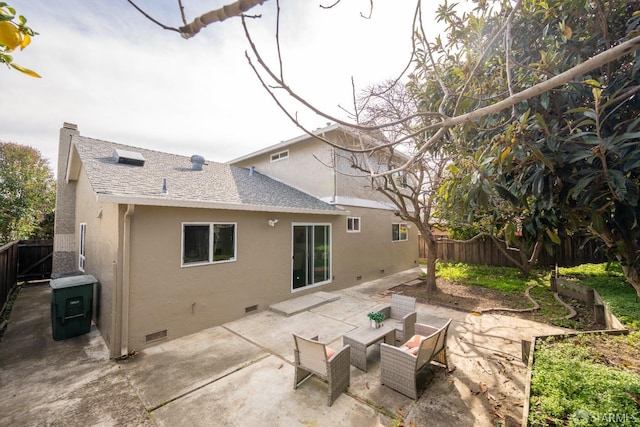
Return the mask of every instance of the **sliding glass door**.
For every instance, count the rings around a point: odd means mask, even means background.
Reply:
[[[294,290],[331,281],[331,243],[330,239],[331,231],[330,225],[326,224],[305,224],[303,225],[293,225],[292,240],[293,255],[292,270],[292,286]]]

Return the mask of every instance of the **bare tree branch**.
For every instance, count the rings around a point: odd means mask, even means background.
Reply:
[[[184,7],[182,3],[182,0],[178,0],[178,3],[182,20],[183,24],[186,25],[187,25],[186,17],[184,11]]]
[[[443,120],[441,126],[451,127],[495,113],[521,102],[561,86],[589,72],[614,60],[640,49],[640,35],[633,38],[599,54],[556,76],[517,93],[501,101],[486,107],[481,108],[471,112]]]
[[[341,2],[341,0],[336,0],[334,3],[328,6],[325,6],[321,4],[318,6],[323,9],[330,9],[332,8]]]
[[[180,30],[176,28],[165,25],[156,20],[149,15],[143,10],[139,7],[131,0],[127,0],[130,4],[144,16],[148,19],[162,28],[166,30],[177,31],[175,32],[180,32]]]
[[[241,15],[250,9],[258,5],[262,5],[266,0],[238,0],[230,4],[226,5],[221,8],[207,12],[194,19],[194,21],[178,29],[183,38],[187,39],[194,36],[203,28],[212,23],[225,21],[228,18]]]

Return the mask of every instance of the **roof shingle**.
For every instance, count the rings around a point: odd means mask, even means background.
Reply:
[[[311,211],[315,213],[330,213],[339,214],[345,211],[285,184],[254,171],[225,164],[207,161],[200,171],[194,169],[188,157],[128,146],[111,142],[80,136],[74,136],[73,141],[93,189],[98,195],[121,196],[128,199],[137,197],[147,200],[156,198],[163,201],[162,205],[182,205],[186,202],[202,202],[206,204],[237,205],[248,211],[253,207],[257,210],[284,211]],[[137,152],[143,156],[145,161],[143,166],[118,163],[114,153],[116,149]],[[163,182],[166,178],[168,194],[162,194]]]

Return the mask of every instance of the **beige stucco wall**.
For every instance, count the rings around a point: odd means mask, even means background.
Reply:
[[[111,204],[99,204],[85,173],[82,169],[77,182],[76,191],[77,200],[75,216],[76,224],[75,228],[77,238],[81,222],[86,224],[85,255],[85,274],[90,274],[97,278],[99,282],[94,291],[94,320],[107,344],[111,347],[112,330],[114,294],[117,278],[117,271],[119,264],[119,219],[118,206]]]
[[[403,222],[390,211],[375,209],[347,207],[350,212],[350,216],[361,218],[361,233],[346,233],[346,217],[339,219],[339,224],[334,231],[334,258],[339,261],[334,263],[334,275],[348,286],[361,282],[377,279],[416,266],[419,254],[418,249],[418,234],[415,227],[410,227],[408,241],[392,242],[392,235],[391,224]]]
[[[409,241],[391,244],[391,222],[396,221],[390,212],[379,211],[369,216],[362,233],[346,234],[346,218],[342,216],[280,214],[199,209],[165,208],[137,206],[131,221],[131,276],[129,322],[129,349],[139,349],[155,344],[145,342],[145,336],[165,330],[169,340],[246,316],[245,308],[256,305],[259,311],[267,309],[270,304],[319,290],[328,291],[340,289],[411,267],[417,258],[417,237],[412,234]],[[291,288],[292,223],[330,223],[332,228],[332,262],[334,279],[331,283],[293,292]],[[186,267],[181,267],[182,222],[237,222],[237,260],[232,262]],[[278,221],[275,227],[268,227],[267,220],[276,217]]]
[[[265,154],[235,163],[236,166],[248,168],[254,166],[258,172],[288,184],[307,193],[326,200],[334,200],[335,196],[369,200],[389,204],[388,199],[376,190],[369,175],[352,167],[352,158],[354,154],[333,147],[321,141],[310,137],[283,149],[275,149]],[[335,130],[323,135],[328,139],[338,144],[346,144],[344,134],[339,130]],[[288,158],[271,162],[271,155],[286,150],[290,151]],[[374,169],[379,167],[372,158],[370,164]],[[349,145],[353,144],[352,140]]]
[[[255,165],[256,171],[317,197],[332,197],[334,193],[334,175],[332,169],[326,165],[333,165],[333,156],[331,146],[316,140],[309,140],[285,148],[290,152],[288,158],[271,162],[271,155],[284,150],[277,150],[235,164],[236,166],[248,168]]]

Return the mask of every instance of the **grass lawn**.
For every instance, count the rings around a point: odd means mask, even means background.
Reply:
[[[528,415],[530,426],[640,426],[640,304],[633,289],[626,281],[618,264],[586,264],[578,267],[558,269],[562,277],[570,277],[582,284],[596,289],[608,306],[631,332],[627,335],[583,334],[567,338],[556,338],[541,342],[537,345],[531,383],[530,408]],[[572,328],[579,326],[575,322],[560,318],[567,313],[564,308],[555,301],[549,288],[550,271],[539,270],[533,271],[530,278],[523,279],[516,268],[453,264],[437,264],[437,278],[451,283],[462,284],[473,289],[484,289],[494,297],[501,294],[504,298],[495,302],[509,302],[515,296],[520,296],[531,286],[531,295],[542,307],[532,315],[532,319]],[[444,292],[450,290],[443,285]]]
[[[633,288],[627,284],[619,265],[587,264],[579,267],[558,269],[561,276],[570,276],[580,280],[581,284],[595,288],[616,316],[632,331],[627,335],[588,334],[562,339],[550,339],[537,344],[532,374],[529,419],[530,426],[564,425],[569,426],[640,426],[640,303]]]

